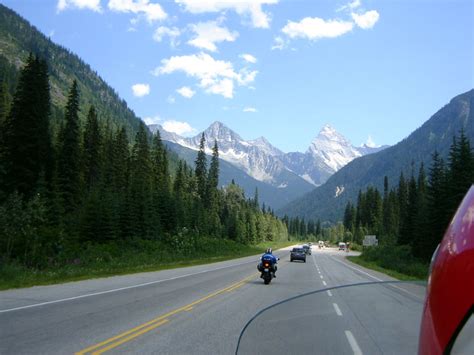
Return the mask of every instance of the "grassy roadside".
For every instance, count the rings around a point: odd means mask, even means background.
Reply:
[[[389,276],[397,279],[403,281],[413,281],[426,279],[426,277],[421,277],[405,274],[392,269],[385,268],[380,266],[375,262],[362,259],[361,256],[347,256],[346,258],[350,261],[354,263],[369,269],[383,273]]]
[[[78,264],[70,263],[65,265],[39,270],[32,269],[16,264],[0,265],[0,290],[55,284],[112,276],[156,271],[207,264],[249,256],[261,254],[267,247],[271,247],[275,250],[295,244],[295,241],[275,242],[268,242],[255,245],[245,245],[227,241],[216,242],[210,248],[202,248],[186,255],[167,255],[162,251],[153,256],[154,250],[145,250],[149,245],[141,246],[132,250],[111,251],[106,248],[90,251],[87,260]]]

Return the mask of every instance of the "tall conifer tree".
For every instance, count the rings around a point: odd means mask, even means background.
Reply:
[[[60,145],[58,161],[58,178],[59,186],[64,202],[66,212],[70,212],[76,208],[80,200],[81,184],[81,164],[80,162],[81,154],[79,113],[79,91],[77,81],[74,80],[68,96],[65,117],[65,124],[60,135]]]
[[[31,196],[37,191],[39,180],[44,179],[51,169],[51,142],[49,125],[50,107],[50,100],[48,70],[46,63],[30,54],[24,67],[21,72],[19,82],[14,96],[12,108],[4,122],[2,129],[3,160],[5,172],[4,184],[3,189],[8,193],[15,190],[27,197]]]
[[[197,191],[199,196],[204,200],[207,190],[207,160],[205,152],[205,137],[204,132],[201,137],[199,149],[195,163],[195,174],[197,182]]]

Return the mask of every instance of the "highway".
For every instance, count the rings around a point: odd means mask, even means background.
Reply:
[[[0,354],[100,354],[104,353],[177,354],[234,354],[241,331],[255,314],[266,307],[294,296],[317,290],[349,284],[393,280],[385,275],[360,267],[345,260],[346,253],[332,249],[316,249],[306,262],[289,262],[289,250],[280,250],[275,253],[281,258],[276,278],[267,287],[256,273],[257,256],[249,257],[201,266],[122,276],[0,292]],[[415,354],[425,288],[417,285],[395,284],[332,289],[300,298],[268,310],[252,322],[243,335],[239,354],[277,353],[364,354]]]

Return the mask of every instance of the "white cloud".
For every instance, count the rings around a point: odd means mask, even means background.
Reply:
[[[158,116],[151,117],[149,116],[144,118],[143,117],[143,122],[144,121],[146,125],[157,124],[161,122],[163,120]]]
[[[253,113],[257,112],[257,109],[253,107],[245,107],[243,110],[243,112],[249,112]]]
[[[376,146],[375,143],[370,135],[369,135],[367,140],[365,144],[369,147],[374,147]]]
[[[154,69],[152,74],[157,76],[181,71],[185,73],[189,76],[199,80],[199,86],[204,89],[207,93],[219,94],[227,98],[233,97],[235,83],[242,86],[247,86],[254,81],[258,71],[250,71],[245,68],[237,72],[234,69],[232,63],[220,60],[216,60],[206,52],[197,54],[180,56],[174,56],[168,59],[163,59],[160,66]]]
[[[175,2],[184,7],[185,11],[195,14],[211,12],[220,12],[228,10],[232,10],[242,16],[249,16],[253,27],[258,28],[269,28],[270,19],[270,15],[262,10],[262,5],[268,5],[277,4],[279,0],[175,0]]]
[[[288,40],[287,42],[283,37],[279,36],[276,36],[274,39],[274,43],[271,48],[272,50],[279,49],[277,50],[282,50],[286,48],[288,44]]]
[[[353,13],[351,14],[353,19],[357,25],[358,26],[363,29],[368,29],[372,28],[379,19],[379,14],[376,10],[372,10],[359,15],[360,14]]]
[[[147,84],[143,84],[137,83],[139,84],[134,84],[132,87],[133,95],[137,97],[142,97],[148,95],[150,92],[150,86]]]
[[[151,3],[150,0],[109,0],[108,4],[108,8],[113,11],[128,13],[139,14],[144,14],[146,18],[150,23],[157,20],[163,20],[167,18],[167,15],[159,3]]]
[[[257,60],[253,55],[249,54],[242,54],[239,56],[247,62],[250,63],[256,63],[257,61]]]
[[[180,94],[182,96],[186,98],[191,98],[195,95],[195,91],[193,91],[190,87],[184,86],[180,88],[175,91]]]
[[[60,12],[68,8],[87,9],[93,10],[93,11],[97,12],[101,12],[102,10],[100,4],[100,0],[58,0],[57,7],[57,11]]]
[[[170,41],[171,46],[174,47],[178,44],[177,39],[181,34],[181,32],[178,28],[174,27],[168,28],[170,27],[160,26],[155,31],[153,35],[153,39],[157,42],[161,42],[165,36],[168,36]]]
[[[189,123],[185,122],[178,121],[172,120],[168,120],[162,123],[162,125],[165,130],[169,132],[175,133],[179,135],[189,135],[195,133],[197,130],[192,127]]]
[[[346,10],[353,10],[361,6],[361,1],[359,0],[355,0],[351,2],[350,2],[347,4],[342,6],[335,11],[338,12]]]
[[[370,135],[369,135],[365,144],[365,146],[372,148],[376,148],[381,146],[377,145],[376,144]]]
[[[353,30],[353,24],[352,22],[337,20],[326,20],[319,18],[307,17],[298,22],[288,21],[287,25],[281,31],[291,38],[306,38],[311,40],[315,40],[323,38],[335,38]]]
[[[175,97],[170,95],[169,97],[168,95],[167,102],[170,104],[174,104],[176,101]]]
[[[195,37],[187,43],[195,47],[208,50],[213,52],[217,51],[217,47],[215,43],[226,41],[233,42],[238,36],[238,32],[231,32],[225,27],[220,26],[217,21],[209,21],[190,25],[190,29],[195,33]]]

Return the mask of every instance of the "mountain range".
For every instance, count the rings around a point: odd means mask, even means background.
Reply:
[[[233,179],[244,188],[247,195],[252,195],[258,186],[261,201],[276,209],[312,190],[316,186],[325,182],[328,177],[352,160],[363,155],[379,151],[386,147],[355,147],[344,137],[329,125],[324,126],[315,138],[305,153],[284,153],[263,137],[252,140],[246,140],[221,122],[216,122],[211,124],[207,129],[193,137],[183,137],[163,129],[161,125],[149,125],[151,132],[159,130],[163,140],[172,144],[168,144],[169,148],[180,156],[184,156],[189,158],[194,155],[190,152],[185,153],[186,149],[193,151],[198,151],[202,133],[206,139],[205,150],[208,155],[212,154],[212,146],[217,142],[221,160],[227,162],[221,168],[221,184],[225,185]],[[193,159],[189,159],[189,163],[193,163]]]
[[[279,177],[283,172],[295,174],[315,186],[319,186],[326,181],[328,177],[355,158],[384,149],[388,146],[376,147],[370,147],[366,145],[359,147],[353,146],[348,140],[329,125],[325,125],[314,139],[305,153],[295,152],[285,153],[274,146],[263,136],[253,140],[245,140],[238,134],[220,122],[216,121],[203,132],[193,137],[183,137],[165,130],[158,124],[148,126],[152,132],[159,130],[163,140],[170,141],[193,150],[198,150],[202,133],[206,139],[206,152],[211,154],[214,141],[218,143],[220,158],[240,168],[257,180],[279,187],[284,188],[285,182]]]
[[[388,176],[390,186],[397,184],[401,171],[406,176],[411,176],[412,170],[416,172],[423,161],[427,172],[432,161],[432,155],[436,150],[444,159],[448,157],[450,147],[453,141],[453,137],[459,135],[461,129],[469,140],[474,143],[474,89],[453,98],[450,102],[437,112],[419,128],[399,143],[382,151],[355,159],[342,168],[329,178],[327,182],[301,198],[297,199],[278,211],[280,215],[300,216],[309,219],[317,219],[334,222],[341,220],[347,201],[356,202],[358,191],[363,190],[370,186],[375,186],[382,192],[384,176]]]

